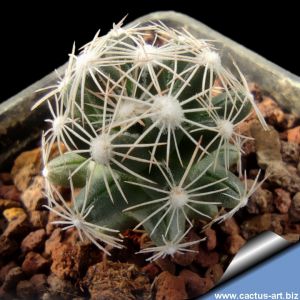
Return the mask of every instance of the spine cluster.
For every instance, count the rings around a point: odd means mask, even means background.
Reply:
[[[231,217],[239,208],[247,204],[248,199],[258,186],[257,181],[249,190],[231,170],[232,165],[237,165],[240,177],[242,173],[241,157],[243,152],[241,145],[250,138],[240,133],[240,125],[253,111],[266,129],[266,124],[249,91],[244,76],[234,63],[238,78],[224,66],[217,50],[211,42],[195,37],[187,31],[173,29],[160,22],[123,28],[121,21],[105,36],[99,37],[99,33],[75,55],[74,46],[64,76],[54,85],[47,88],[47,94],[36,103],[36,107],[47,101],[52,118],[47,120],[49,127],[43,134],[42,142],[44,166],[43,174],[46,180],[46,190],[49,200],[48,208],[62,219],[55,222],[67,229],[73,227],[77,229],[81,239],[88,239],[101,249],[106,252],[105,244],[115,247],[122,247],[118,232],[128,228],[143,228],[149,235],[154,245],[140,251],[155,253],[150,259],[155,259],[180,252],[189,251],[188,247],[201,241],[184,242],[186,235],[200,217],[215,222]],[[72,192],[71,207],[55,187],[56,184],[69,186]],[[60,155],[50,161],[51,147],[57,143]],[[77,197],[74,193],[74,186],[83,188]],[[225,207],[228,212],[221,214]]]

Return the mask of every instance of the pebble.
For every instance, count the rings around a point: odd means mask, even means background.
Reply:
[[[19,281],[16,287],[16,292],[17,296],[21,299],[30,299],[34,298],[35,294],[35,290],[33,285],[32,284],[29,280],[22,280],[20,281]]]
[[[0,199],[0,211],[1,211],[11,208],[20,207],[21,205],[22,204],[18,201],[16,201],[8,199]]]
[[[21,197],[23,203],[27,210],[30,211],[41,210],[42,206],[47,204],[47,199],[44,194],[44,178],[41,176],[36,176],[33,181],[31,185],[24,191]]]
[[[35,293],[39,296],[43,295],[47,290],[47,276],[44,274],[34,274],[30,279],[30,281],[33,287],[34,287]]]
[[[272,217],[270,213],[266,213],[266,214],[255,216],[243,222],[241,225],[242,236],[247,240],[253,237],[259,233],[269,230],[271,227]]]
[[[185,269],[180,272],[179,277],[183,279],[184,281],[186,290],[189,298],[192,298],[197,297],[205,293],[206,293],[213,287],[214,283],[211,278],[207,277],[203,278],[198,275],[198,274],[187,269]]]
[[[195,258],[194,262],[204,268],[207,268],[216,264],[219,262],[219,253],[215,251],[208,251],[201,246],[200,246],[196,257]]]
[[[205,273],[205,277],[207,277],[211,279],[214,283],[217,283],[221,278],[224,272],[222,266],[219,264],[215,264],[207,269]]]
[[[0,185],[0,198],[3,199],[7,199],[15,201],[20,201],[20,197],[21,195],[17,188],[13,185]]]
[[[13,268],[17,266],[15,262],[13,261],[11,261],[9,262],[3,266],[1,267],[0,272],[0,286],[3,283],[8,272]]]
[[[206,244],[207,250],[209,250],[210,251],[215,249],[217,244],[217,240],[216,231],[210,228],[206,228],[204,231],[204,235],[206,236]]]
[[[32,275],[41,272],[46,271],[49,265],[49,261],[40,254],[32,251],[27,253],[24,260],[22,264],[22,270],[27,274]]]
[[[251,131],[251,136],[255,139],[256,155],[259,166],[264,169],[273,161],[281,161],[281,146],[278,132],[271,126],[269,126],[269,130],[264,130],[260,123],[258,121],[252,122]]]
[[[153,281],[157,275],[161,272],[161,269],[154,263],[148,263],[147,265],[142,268],[142,272],[146,274],[151,281]]]
[[[21,248],[22,252],[26,253],[30,251],[41,249],[43,247],[46,236],[46,234],[45,229],[38,229],[40,230],[33,231],[28,234],[23,240],[21,243]]]
[[[300,144],[300,126],[296,126],[298,127],[295,127],[291,129],[287,130],[287,138],[289,142],[298,144],[299,146]]]
[[[42,211],[34,210],[29,213],[29,220],[33,228],[36,229],[45,228],[46,226],[47,225],[49,212],[47,211]]]
[[[23,270],[18,266],[9,270],[2,285],[2,288],[6,291],[8,291],[12,289],[16,286],[19,281],[23,279],[25,275],[24,274]]]
[[[19,247],[17,242],[13,239],[10,238],[5,235],[1,235],[0,238],[0,258],[11,256],[17,251]]]
[[[166,300],[168,299],[177,300],[187,299],[188,297],[185,287],[185,281],[183,277],[184,276],[175,276],[169,273],[169,272],[163,271],[157,278],[155,282],[156,294],[155,300]]]
[[[256,214],[272,212],[274,211],[273,202],[273,194],[269,190],[259,187],[255,192],[250,198],[247,205],[247,211],[252,214]],[[247,186],[250,187],[253,185],[254,181],[255,180],[249,179],[247,181]]]
[[[13,238],[23,238],[30,230],[30,224],[28,221],[27,215],[22,213],[23,214],[19,214],[17,218],[15,218],[9,222],[6,228],[3,233],[5,236]]]
[[[23,208],[17,207],[12,207],[14,208],[9,208],[4,210],[3,212],[3,216],[5,217],[8,222],[11,222],[19,218],[27,218],[26,212],[25,212]]]
[[[225,233],[229,235],[234,234],[238,234],[240,232],[240,228],[237,223],[233,216],[232,218],[228,219],[227,219],[223,222],[220,225],[221,230]]]
[[[278,188],[274,190],[275,195],[276,195],[274,199],[274,203],[277,209],[280,213],[284,214],[288,212],[292,202],[290,193],[286,191],[281,188]]]
[[[39,175],[41,168],[41,152],[40,148],[38,148],[33,150],[24,152],[19,155],[16,159],[12,168],[11,173],[14,183],[18,190],[23,192],[28,188],[34,176]]]
[[[236,234],[228,236],[225,242],[225,248],[227,253],[231,255],[233,255],[237,254],[240,249],[246,242],[246,241],[242,236],[238,234]]]
[[[291,218],[293,222],[300,222],[300,192],[299,192],[295,194],[292,200],[292,202],[289,213],[290,213]]]
[[[300,145],[295,143],[283,141],[281,141],[281,152],[282,158],[284,162],[289,163],[297,164],[299,160],[300,156]]]
[[[45,251],[44,251],[47,256],[49,256],[51,255],[53,250],[56,248],[60,247],[62,239],[62,233],[60,228],[56,228],[52,233],[49,238],[45,241]]]

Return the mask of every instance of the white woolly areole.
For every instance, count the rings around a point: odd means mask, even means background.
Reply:
[[[177,252],[177,248],[174,244],[170,243],[167,243],[165,251],[165,253],[172,256]]]
[[[116,26],[114,28],[110,30],[109,35],[113,36],[111,37],[117,38],[126,32],[123,28]]]
[[[65,121],[66,121],[64,116],[57,116],[57,117],[53,119],[52,127],[54,135],[60,135],[61,132],[65,125]]]
[[[219,120],[217,123],[217,127],[220,133],[220,135],[226,139],[230,139],[232,137],[234,130],[234,124],[228,120]]]
[[[155,115],[151,117],[152,121],[154,122],[158,121],[158,123],[157,127],[161,128],[162,127],[173,129],[181,125],[182,120],[184,116],[184,113],[182,108],[178,100],[175,98],[171,96],[156,96],[154,99],[152,111],[156,114]]]
[[[207,65],[212,67],[215,69],[220,69],[221,67],[221,59],[219,54],[215,51],[210,50],[209,48],[205,48],[198,56],[199,63],[203,65]]]
[[[42,171],[42,175],[44,178],[48,178],[47,177],[49,173],[49,169],[48,171],[47,167],[44,167]]]
[[[107,135],[103,134],[97,137],[91,141],[90,151],[92,159],[96,162],[102,165],[106,165],[109,164],[110,160],[113,156],[113,152],[112,154],[113,148],[110,139],[111,138]]]
[[[81,223],[83,222],[79,219],[79,218],[74,216],[72,219],[72,222],[75,227],[79,229],[81,229],[82,225]]]
[[[149,44],[145,44],[143,45],[139,45],[135,51],[134,54],[134,59],[136,63],[142,64],[153,63],[154,60],[159,60],[159,56],[160,52],[159,48],[151,45]]]
[[[189,199],[187,194],[182,187],[173,187],[169,195],[170,202],[174,209],[175,208],[180,208],[184,207],[188,200]]]
[[[68,85],[70,81],[69,77],[65,77],[60,80],[59,79],[57,83],[58,85],[58,89],[59,91],[63,91]]]
[[[120,104],[117,114],[117,120],[118,120],[122,121],[130,118],[135,116],[136,106],[137,105],[131,102],[122,102],[124,103]]]
[[[92,50],[87,51],[82,53],[78,56],[77,57],[76,64],[75,68],[76,72],[81,72],[87,68],[89,68],[96,60],[97,62],[97,55],[96,51],[92,49]]]

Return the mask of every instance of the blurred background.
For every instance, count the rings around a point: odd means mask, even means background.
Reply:
[[[131,21],[140,16],[159,10],[173,10],[184,13],[202,22],[216,30],[260,54],[277,64],[300,76],[300,40],[299,27],[300,15],[295,1],[241,1],[223,1],[183,0],[179,2],[163,0],[117,1],[113,0],[89,1],[62,1],[45,1],[17,3],[13,1],[1,4],[0,15],[0,27],[1,45],[0,49],[2,82],[0,90],[0,101],[3,101],[60,66],[67,60],[74,41],[78,47],[91,40],[99,28],[104,35],[111,27],[113,22],[118,22],[128,13],[127,22]]]

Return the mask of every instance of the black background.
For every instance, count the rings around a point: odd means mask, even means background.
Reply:
[[[52,71],[66,61],[74,40],[78,47],[91,39],[100,27],[103,34],[109,30],[113,22],[117,22],[128,13],[127,22],[147,13],[159,10],[175,10],[191,16],[264,56],[272,61],[300,76],[300,13],[295,1],[257,1],[204,1],[200,0],[176,2],[164,0],[158,1],[153,0],[127,1],[102,0],[94,2],[90,1],[61,1],[60,2],[52,1],[27,2],[22,4],[14,2],[3,4],[0,10],[0,32],[1,44],[0,51],[2,82],[0,90],[0,101],[4,100]]]

